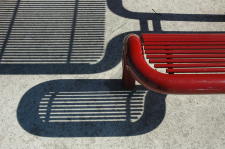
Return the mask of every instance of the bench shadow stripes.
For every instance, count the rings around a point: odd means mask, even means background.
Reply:
[[[68,64],[77,63],[93,64],[99,62],[104,54],[105,10],[106,3],[105,0],[95,1],[80,0],[58,1],[53,0],[43,1],[33,1],[21,0],[15,11],[17,11],[10,32],[7,34],[10,34],[1,57],[1,64],[63,64],[70,63]]]
[[[1,57],[0,64],[0,74],[80,74],[99,73],[111,69],[119,63],[121,58],[121,53],[119,52],[122,46],[120,42],[127,33],[124,33],[106,42],[105,35],[105,26],[106,0],[67,0],[69,1],[57,0],[38,1],[32,0],[13,0],[11,1],[1,1],[1,5],[0,9],[1,13],[0,32]]]
[[[121,86],[121,80],[55,80],[53,81],[45,82],[34,87],[27,92],[20,101],[17,111],[17,116],[19,124],[29,133],[41,136],[56,137],[69,137],[118,136],[131,136],[146,133],[154,129],[160,124],[164,117],[165,113],[165,95],[150,92],[139,86],[135,90],[131,91],[123,90]]]
[[[128,119],[133,122],[139,119],[142,114],[143,110],[143,105],[144,103],[143,98],[147,91],[135,91],[134,93],[131,91],[91,91],[85,92],[59,92],[58,93],[52,92],[47,93],[41,100],[38,111],[39,111],[39,118],[44,122],[81,122],[86,121],[84,122],[95,121],[127,121]]]
[[[16,17],[17,12],[20,2],[20,0],[16,0],[12,1],[4,2],[6,1],[0,1],[0,45],[1,49],[0,54],[0,63],[2,58],[2,57],[4,53],[8,40],[12,30],[13,24],[14,26],[14,21]]]

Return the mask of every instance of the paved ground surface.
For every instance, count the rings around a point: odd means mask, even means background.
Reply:
[[[139,25],[139,20],[121,10],[120,0],[82,0],[78,2],[74,0],[45,0],[50,3],[36,0],[0,0],[0,39],[2,48],[0,65],[10,64],[1,68],[0,83],[0,149],[23,148],[55,149],[78,148],[84,149],[89,148],[103,149],[110,148],[122,149],[169,148],[173,149],[190,148],[221,149],[225,148],[225,95],[162,95],[139,89],[134,93],[123,91],[119,86],[121,75],[120,49],[123,33],[144,30],[145,27]],[[188,19],[193,21],[185,22],[186,15],[169,17],[169,20],[161,20],[161,27],[163,31],[185,31],[189,32],[198,31],[225,31],[225,18],[222,22],[219,16],[210,16],[214,22],[208,22],[202,14],[223,15],[225,11],[225,0],[162,0],[158,1],[152,0],[123,0],[123,7],[130,11],[144,13],[165,13],[188,14],[199,14]],[[65,95],[64,100],[58,104],[59,109],[68,106],[74,110],[85,108],[77,115],[69,111],[59,117],[51,115],[56,99],[61,94]],[[115,110],[122,109],[121,113],[125,112],[125,116],[116,114],[108,115],[102,111],[106,105]],[[95,113],[86,117],[82,115],[91,105]],[[150,19],[148,23],[149,31],[153,31],[154,24]],[[84,33],[93,34],[93,38],[85,40]],[[105,101],[96,107],[97,96]],[[51,54],[56,49],[62,52],[59,56]],[[87,102],[80,100],[80,105],[74,101],[86,97]],[[79,59],[82,55],[79,51],[83,50],[85,59]],[[61,7],[55,10],[49,6],[51,5]],[[73,21],[71,13],[76,15],[76,21]],[[89,54],[92,49],[97,56]],[[145,100],[145,102],[136,102],[131,100]],[[47,54],[42,49],[47,49],[51,52]],[[155,14],[156,18],[161,18],[160,14]],[[34,54],[39,50],[40,57]],[[123,12],[124,16],[119,16],[119,12]],[[51,27],[60,29],[51,31]],[[24,63],[24,69],[18,64]],[[159,29],[159,26],[155,25],[155,30]],[[140,110],[138,115],[134,109]],[[51,21],[46,23],[43,18]],[[36,65],[40,63],[47,67]],[[39,109],[44,109],[42,114]],[[18,9],[14,8],[18,3]],[[34,50],[26,55],[26,52]],[[102,64],[101,60],[108,64]],[[15,16],[14,10],[18,11]],[[43,30],[40,26],[48,29]],[[44,39],[39,41],[38,37]],[[89,47],[83,48],[85,44]],[[121,102],[114,102],[120,99]],[[87,16],[85,12],[90,12]],[[39,83],[44,83],[36,87]],[[50,99],[55,101],[50,103]],[[58,80],[51,82],[45,81]],[[102,115],[96,115],[102,112]],[[58,120],[63,122],[54,122]],[[62,104],[66,102],[70,104]],[[145,109],[143,112],[143,104]]]

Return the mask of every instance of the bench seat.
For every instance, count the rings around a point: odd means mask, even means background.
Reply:
[[[208,94],[225,93],[225,33],[217,34],[201,34],[140,34],[142,35],[131,34],[126,37],[124,41],[123,60],[123,79],[122,77],[123,84],[126,89],[132,89],[135,85],[135,80],[149,89],[160,93],[169,94],[169,93],[176,94]]]

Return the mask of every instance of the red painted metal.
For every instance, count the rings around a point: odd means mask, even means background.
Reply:
[[[148,59],[153,58],[225,58],[225,54],[197,54],[193,55],[195,54],[189,55],[183,55],[185,54],[181,55],[164,55],[160,54],[162,55],[147,55],[147,57]]]
[[[144,33],[140,36],[144,39],[146,38],[159,37],[180,37],[185,38],[183,37],[198,38],[203,38],[201,37],[206,38],[214,38],[225,37],[224,34],[225,33],[211,33],[209,37],[208,35],[210,34],[202,34],[204,33],[198,34],[199,33],[190,34],[186,33],[188,34],[171,34],[173,33],[169,34],[163,34],[165,33],[161,34],[160,33],[158,34],[154,34]]]
[[[147,41],[176,41],[180,42],[181,41],[202,41],[200,42],[204,41],[208,42],[208,41],[212,42],[213,41],[220,42],[220,41],[224,42],[225,38],[225,36],[222,34],[210,34],[210,36],[207,35],[209,34],[184,34],[186,35],[178,34],[150,34],[152,35],[148,34],[142,34],[142,39],[144,42]]]
[[[145,53],[148,54],[225,54],[225,50],[146,50]]]
[[[225,45],[220,46],[214,45],[210,45],[204,46],[201,45],[197,46],[144,46],[145,50],[149,50],[154,49],[152,50],[161,49],[169,49],[167,50],[172,49],[170,50],[175,49],[175,50],[179,49],[181,50],[184,49],[195,49],[199,50],[200,49],[205,49],[203,50],[208,49],[225,49]]]
[[[215,42],[213,41],[219,42],[223,42],[225,39],[225,38],[220,37],[222,38],[182,38],[178,37],[174,38],[174,37],[167,38],[163,37],[165,38],[147,38],[145,39],[144,37],[143,42],[152,41],[178,41],[176,42],[183,41],[187,41],[191,42],[192,40],[192,42],[198,40],[200,42],[206,42],[210,40],[210,42]]]
[[[196,73],[211,72],[225,72],[225,68],[194,68],[190,69],[167,69],[166,72],[169,73]]]
[[[150,59],[149,62],[152,63],[205,63],[203,62],[212,63],[221,62],[225,62],[225,59]]]
[[[200,63],[196,64],[155,64],[154,67],[157,68],[170,68],[168,67],[173,68],[186,68],[201,67],[225,67],[225,63],[206,63],[200,64],[202,63],[198,64]]]
[[[150,58],[150,62],[156,62],[160,60],[166,64],[155,64],[154,67],[168,67],[167,71],[169,74],[159,72],[150,66],[145,59],[145,53],[150,54],[190,54],[205,54],[225,54],[225,47],[224,43],[220,43],[224,48],[216,44],[219,42],[225,42],[225,34],[144,34],[140,37],[137,35],[129,35],[125,43],[126,47],[126,51],[122,61],[125,61],[123,68],[129,70],[130,76],[142,84],[147,88],[157,92],[163,93],[186,94],[225,93],[225,74],[223,73],[218,74],[212,72],[224,72],[225,68],[216,68],[225,66],[225,57],[223,60],[220,56],[216,57],[216,55],[208,55],[207,59],[198,58],[194,57],[189,59],[178,58],[174,59],[175,58],[169,56],[168,59]],[[160,42],[169,41],[171,45],[177,46],[176,44],[171,42],[188,42],[189,44],[193,44],[188,41],[195,41],[202,44],[202,42],[209,42],[210,44],[205,44],[201,46],[205,48],[198,47],[198,49],[191,49],[196,47],[192,46],[189,50],[146,50],[145,41],[158,41]],[[214,48],[210,50],[206,50],[209,48],[207,45],[213,45]],[[183,72],[189,72],[193,74],[184,74]],[[204,74],[200,74],[197,72],[207,72]],[[175,69],[172,67],[183,68],[181,69]],[[186,62],[183,64],[178,64],[181,62]],[[146,42],[149,46],[150,43],[151,42]],[[220,50],[216,49],[219,47],[222,49]],[[201,67],[199,68],[192,68],[190,67]],[[177,64],[169,64],[175,62]],[[184,71],[178,73],[178,71]],[[163,48],[165,48],[162,44]],[[216,58],[212,58],[213,56]],[[198,64],[194,63],[198,62]],[[161,46],[160,44],[157,45]]]
[[[128,39],[129,38],[125,38],[124,40],[124,44],[122,58],[123,56],[122,61],[123,72],[122,77],[122,83],[124,87],[124,88],[129,89],[133,89],[135,85],[135,79],[133,78],[128,66],[127,53],[128,47],[127,47],[128,45],[126,44]]]
[[[191,41],[185,41],[181,42],[177,41],[148,41],[144,42],[145,47],[146,46],[153,45],[225,45],[225,42],[213,42],[207,41],[209,42],[205,41],[206,42],[194,41],[195,42]]]

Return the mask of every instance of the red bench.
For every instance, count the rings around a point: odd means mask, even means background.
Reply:
[[[221,34],[216,34],[143,34],[139,36],[134,34],[128,35],[124,41],[123,60],[123,79],[122,77],[123,84],[126,89],[132,89],[135,85],[135,80],[149,89],[160,93],[187,94],[219,93],[225,93],[225,34]]]

